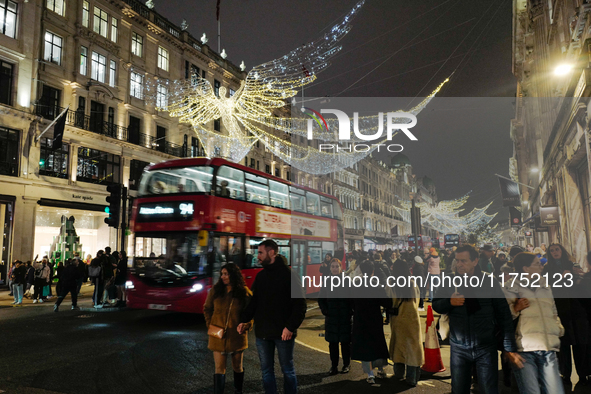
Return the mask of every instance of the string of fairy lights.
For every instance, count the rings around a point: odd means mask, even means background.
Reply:
[[[469,193],[457,199],[441,201],[434,205],[430,205],[425,202],[419,202],[414,205],[421,209],[421,224],[428,225],[440,233],[460,233],[469,234],[481,231],[493,220],[497,213],[490,215],[486,213],[487,209],[492,205],[492,202],[481,208],[475,208],[468,214],[460,216],[463,211],[462,207],[467,203],[469,197]],[[399,199],[400,206],[394,206],[401,213],[409,214],[413,202]]]
[[[277,109],[285,107],[301,88],[317,80],[317,74],[328,67],[330,58],[342,49],[337,43],[351,30],[351,22],[366,1],[360,0],[344,18],[319,39],[296,49],[282,57],[255,67],[249,72],[237,91],[230,97],[225,87],[220,87],[216,93],[210,83],[196,74],[185,80],[172,81],[156,76],[146,79],[143,87],[145,100],[159,111],[167,111],[171,117],[175,117],[182,123],[191,125],[209,157],[221,156],[236,162],[242,161],[256,142],[261,141],[267,149],[284,162],[303,172],[314,175],[325,174],[350,167],[370,154],[387,140],[369,143],[362,149],[350,152],[343,150],[335,152],[322,151],[312,144],[301,142],[302,137],[308,136],[308,118],[296,116],[281,118],[273,116]],[[364,135],[373,135],[381,123],[378,115],[357,118],[358,132]],[[312,132],[314,140],[337,143],[337,135],[314,124]],[[441,89],[446,80],[418,105],[408,111],[415,116],[421,112]],[[227,134],[209,130],[206,124],[219,119]],[[331,129],[338,130],[337,119],[327,119]],[[410,119],[394,119],[398,124],[407,123]],[[362,139],[354,137],[349,142],[353,143]]]

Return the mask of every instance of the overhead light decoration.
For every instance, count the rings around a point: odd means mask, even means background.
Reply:
[[[482,208],[475,208],[468,214],[461,216],[459,215],[465,210],[461,208],[467,203],[469,193],[457,199],[441,201],[434,205],[423,202],[416,203],[415,206],[421,209],[421,224],[429,226],[441,233],[459,233],[469,234],[481,231],[483,227],[488,225],[497,214],[497,213],[490,215],[486,213],[487,209],[492,205],[492,202]],[[410,221],[410,210],[413,202],[405,200],[399,200],[400,207],[395,205],[396,210],[401,214],[406,221]]]
[[[567,74],[572,70],[572,66],[568,64],[563,64],[559,65],[555,68],[554,73],[557,76],[563,76]]]
[[[256,141],[261,141],[272,153],[291,166],[314,175],[325,174],[349,167],[370,154],[385,140],[372,145],[364,152],[323,152],[307,144],[300,146],[291,142],[291,137],[307,135],[307,118],[278,118],[274,116],[274,111],[285,106],[297,93],[298,89],[315,81],[318,73],[329,67],[329,59],[342,49],[337,43],[351,30],[351,22],[366,1],[360,0],[343,19],[319,39],[294,50],[282,57],[255,67],[249,72],[237,91],[229,98],[225,87],[221,87],[217,95],[209,82],[194,73],[189,79],[172,81],[160,78],[146,79],[144,90],[146,101],[160,111],[167,111],[171,117],[177,117],[180,122],[192,125],[208,156],[220,156],[236,162],[242,161]],[[359,118],[359,129],[362,134],[378,129],[378,115]],[[441,88],[443,84],[409,112],[416,115],[424,108]],[[317,129],[314,133],[314,138],[327,141],[336,137],[330,133]],[[220,119],[224,128],[224,133],[211,130],[211,122]],[[201,39],[202,43],[208,42],[205,33]],[[240,69],[246,69],[243,62]]]

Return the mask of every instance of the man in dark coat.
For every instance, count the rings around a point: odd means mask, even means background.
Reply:
[[[58,298],[54,306],[54,311],[58,312],[59,307],[66,295],[70,293],[72,300],[72,308],[73,310],[77,309],[77,297],[78,293],[77,288],[78,283],[77,282],[80,277],[80,274],[77,268],[70,258],[68,259],[65,266],[61,272],[59,277],[60,289],[60,294],[58,294]]]
[[[368,375],[367,380],[370,384],[375,383],[373,371],[374,366],[379,368],[378,377],[386,377],[382,367],[386,365],[389,354],[384,334],[383,326],[382,307],[387,310],[392,307],[392,301],[391,297],[387,297],[383,287],[371,287],[369,284],[368,287],[356,288],[355,298],[353,302],[354,308],[352,338],[351,355],[352,359],[362,361],[362,367],[364,371]],[[367,276],[369,282],[371,277],[375,274],[374,264],[370,261],[364,261],[360,266],[362,274]]]
[[[256,342],[261,365],[263,384],[266,393],[277,393],[274,366],[275,348],[277,348],[279,360],[284,377],[284,394],[297,394],[297,380],[293,357],[294,346],[298,328],[304,320],[307,308],[302,286],[298,278],[288,266],[285,257],[278,255],[278,244],[272,240],[265,240],[258,245],[258,260],[264,269],[258,273],[252,286],[253,298],[242,314],[241,321],[237,328],[239,333],[244,332],[246,323],[250,322],[254,317]]]
[[[331,368],[328,375],[334,375],[338,374],[339,353],[339,342],[341,346],[343,361],[343,366],[342,373],[348,373],[350,370],[350,365],[351,355],[350,351],[353,305],[350,296],[348,287],[340,286],[333,289],[329,287],[322,287],[320,291],[318,302],[319,307],[322,313],[325,317],[325,339],[329,344],[329,350],[331,362]],[[338,259],[333,259],[330,267],[331,271],[331,275],[340,276],[342,272],[340,263]]]
[[[469,394],[473,367],[476,367],[481,392],[494,394],[498,393],[498,371],[497,330],[501,331],[503,338],[503,347],[506,356],[510,362],[520,368],[523,366],[517,350],[512,316],[507,302],[499,283],[492,276],[483,274],[478,264],[478,254],[472,246],[460,246],[456,251],[457,274],[462,277],[471,278],[475,276],[484,280],[482,287],[474,286],[472,280],[467,280],[467,285],[455,287],[446,285],[437,289],[436,296],[433,303],[433,309],[440,314],[448,314],[450,331],[452,392],[458,394]]]

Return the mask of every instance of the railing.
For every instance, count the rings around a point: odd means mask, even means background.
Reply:
[[[189,151],[182,146],[171,142],[165,141],[163,146],[159,146],[156,138],[150,135],[90,116],[84,114],[78,111],[68,110],[66,114],[66,124],[101,135],[127,142],[150,149],[160,151],[178,157],[189,157]],[[43,105],[40,104],[35,106],[35,114],[50,120],[55,119],[64,109],[60,107]]]
[[[132,10],[134,11],[143,17],[147,19],[149,19],[150,11],[146,6],[138,1],[134,0],[122,0],[126,3],[131,6]]]
[[[155,14],[154,17],[154,21],[156,25],[172,35],[177,38],[179,38],[180,34],[180,32],[176,29],[174,25],[172,24],[167,20]]]

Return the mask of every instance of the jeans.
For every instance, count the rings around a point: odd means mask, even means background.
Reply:
[[[513,371],[521,394],[564,394],[564,387],[560,377],[556,352],[550,351],[533,351],[531,352],[518,352],[524,360],[524,367],[521,369],[514,368]]]
[[[33,299],[39,299],[45,300],[46,298],[43,294],[43,289],[46,284],[46,280],[41,278],[35,278],[34,287],[34,294]]]
[[[384,364],[385,365],[387,365],[387,360],[382,359],[378,359],[372,362],[368,361],[361,361],[363,372],[367,374],[369,378],[374,376],[373,369],[377,367],[379,371],[383,371]]]
[[[12,288],[13,289],[14,301],[16,303],[22,303],[23,297],[23,284],[19,284],[13,283]]]
[[[470,349],[466,349],[456,346],[452,342],[451,349],[450,365],[452,382],[451,385],[453,394],[469,394],[471,385],[472,371],[474,365],[478,378],[478,383],[480,388],[480,392],[484,394],[498,394],[498,355],[495,344],[486,348]]]
[[[94,289],[93,300],[94,305],[98,305],[102,302],[104,287],[104,280],[103,280],[97,278],[93,279],[93,280],[95,287]]]
[[[262,373],[263,384],[266,394],[277,394],[277,389],[274,370],[274,360],[275,348],[277,348],[279,362],[284,376],[284,394],[293,394],[297,393],[297,380],[293,358],[295,339],[284,341],[279,339],[271,340],[256,338],[256,344],[260,361]]]
[[[404,378],[405,372],[406,369],[406,382],[413,386],[416,386],[421,374],[421,368],[417,366],[407,366],[402,363],[394,363],[394,374],[396,378],[400,379]]]
[[[337,368],[339,363],[339,342],[329,342],[329,350],[331,362],[332,367]],[[350,342],[341,342],[341,348],[343,360],[343,366],[349,366],[351,358],[350,351]]]

